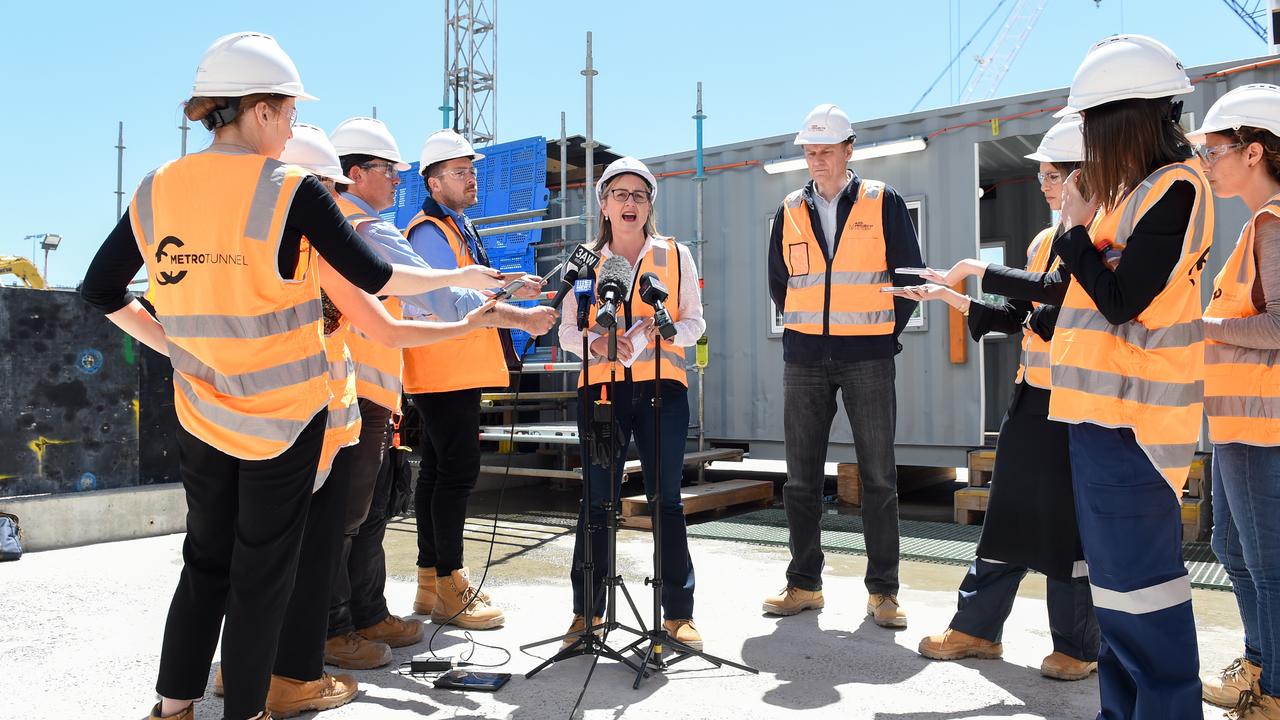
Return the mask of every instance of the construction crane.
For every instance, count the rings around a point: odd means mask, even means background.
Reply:
[[[1263,22],[1267,16],[1267,0],[1253,0],[1249,2],[1242,2],[1238,0],[1222,0],[1263,42],[1268,42],[1268,34]]]
[[[975,70],[960,97],[961,103],[993,97],[1046,7],[1048,0],[1016,0],[1001,29],[983,54],[977,57]]]
[[[13,274],[29,288],[41,290],[46,289],[45,283],[34,264],[28,258],[13,256],[0,256],[0,275]]]

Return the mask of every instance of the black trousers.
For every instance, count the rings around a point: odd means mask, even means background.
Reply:
[[[419,568],[436,568],[437,576],[444,577],[463,566],[463,534],[469,498],[478,478],[480,468],[479,427],[480,388],[457,391],[412,395],[411,399],[421,416],[426,437],[421,449],[422,461],[415,492]]]
[[[384,470],[390,438],[390,410],[362,397],[359,401],[362,424],[359,444],[341,449],[335,460],[331,476],[343,475],[349,478],[350,490],[343,517],[342,543],[336,562],[336,571],[329,595],[328,637],[334,637],[379,623],[389,615],[385,599],[386,562],[383,548],[390,477]]]
[[[313,494],[303,536],[294,588],[288,604],[281,630],[273,674],[301,681],[314,681],[323,677],[324,649],[330,614],[330,596],[344,539],[344,518],[350,487],[350,475],[332,472],[323,486]]]
[[[179,427],[177,433],[180,467],[188,504],[187,531],[183,549],[184,564],[167,617],[156,690],[161,696],[180,700],[202,698],[221,629],[226,718],[240,720],[263,712],[280,630],[293,585],[323,439],[327,410],[320,410],[290,448],[276,458],[259,461],[243,461],[215,449]]]

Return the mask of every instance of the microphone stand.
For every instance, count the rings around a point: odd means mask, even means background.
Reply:
[[[583,655],[614,659],[639,672],[644,670],[622,652],[604,643],[610,630],[621,629],[641,637],[647,633],[624,625],[616,620],[616,588],[621,588],[639,623],[643,626],[640,613],[616,570],[616,523],[617,489],[613,479],[618,451],[614,444],[609,447],[609,474],[612,490],[604,505],[606,519],[604,528],[593,525],[591,518],[591,433],[594,417],[591,407],[588,367],[589,349],[586,323],[579,322],[582,338],[581,369],[584,385],[579,394],[579,411],[584,431],[580,435],[580,453],[582,462],[583,506],[583,596],[582,600],[586,626],[582,630],[537,641],[521,646],[521,650],[555,642],[573,640],[570,644],[525,674],[527,680],[556,662]],[[598,625],[593,625],[595,598],[595,560],[593,548],[593,534],[602,528],[610,533],[608,572],[603,581],[607,588],[605,621]],[[611,364],[610,393],[616,380],[617,332],[616,324],[609,329],[608,359]],[[608,406],[608,426],[612,429],[615,419],[612,395]]]
[[[752,667],[708,654],[678,641],[668,633],[662,623],[662,593],[663,581],[661,504],[662,500],[662,431],[662,381],[661,368],[663,339],[660,332],[654,342],[654,395],[652,403],[654,410],[654,468],[658,477],[654,478],[652,494],[649,498],[653,539],[653,577],[644,581],[653,587],[653,628],[631,644],[623,648],[623,652],[634,650],[638,655],[645,644],[641,666],[636,672],[633,689],[638,689],[642,680],[649,676],[649,668],[661,671],[692,656],[700,657],[716,667],[725,665],[755,674],[760,671]],[[663,657],[669,653],[681,653],[670,659]]]

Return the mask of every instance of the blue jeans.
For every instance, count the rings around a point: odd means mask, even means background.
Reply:
[[[1132,431],[1083,423],[1069,426],[1069,441],[1076,512],[1101,638],[1098,663],[1101,720],[1189,720],[1202,718],[1197,640],[1188,574],[1182,558],[1180,505],[1174,492],[1137,443]]]
[[[1212,465],[1213,525],[1212,548],[1230,577],[1244,627],[1245,657],[1263,668],[1259,684],[1265,695],[1280,695],[1280,684],[1277,652],[1280,648],[1280,501],[1280,448],[1232,444],[1215,444]]]
[[[1028,571],[1025,567],[976,558],[970,567],[958,593],[957,611],[948,627],[993,642],[1000,643],[1003,626],[1009,615],[1020,583]],[[1094,661],[1098,658],[1099,630],[1091,599],[1088,578],[1083,576],[1069,582],[1046,578],[1048,618],[1054,650],[1078,660]]]
[[[792,559],[787,570],[787,584],[807,590],[820,590],[824,556],[821,546],[822,493],[830,430],[837,409],[835,396],[840,392],[853,435],[859,472],[863,484],[862,517],[868,559],[864,583],[869,593],[896,594],[899,587],[899,525],[896,464],[894,450],[896,414],[895,367],[893,358],[860,361],[825,360],[812,365],[787,362],[784,366],[784,432],[787,473],[783,493]]]
[[[690,414],[686,386],[664,379],[661,389],[661,458],[655,458],[655,435],[654,382],[617,383],[613,404],[621,433],[615,458],[615,472],[611,480],[607,467],[594,463],[590,465],[593,572],[593,607],[588,614],[583,601],[583,563],[586,508],[580,507],[571,574],[574,613],[587,616],[604,614],[605,589],[603,581],[609,569],[604,503],[619,486],[630,438],[634,435],[639,452],[647,497],[653,499],[655,489],[660,489],[659,519],[662,537],[662,579],[661,603],[665,620],[691,619],[693,614],[694,570],[689,552],[681,492],[684,455]],[[579,390],[580,403],[585,394],[590,401],[599,400],[602,384]],[[579,433],[585,433],[583,413],[579,411]]]

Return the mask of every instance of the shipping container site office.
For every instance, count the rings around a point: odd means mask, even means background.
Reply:
[[[860,176],[888,182],[906,201],[916,223],[925,263],[943,269],[965,257],[982,257],[1013,266],[1025,265],[1028,243],[1052,220],[1036,179],[1037,164],[1023,158],[1056,121],[1052,114],[1066,102],[1067,87],[857,123],[858,147],[883,156],[854,160],[852,166]],[[772,218],[783,197],[809,179],[799,153],[788,134],[705,149],[703,276],[711,362],[706,375],[706,431],[709,441],[748,443],[754,457],[783,458],[781,321],[766,292],[766,246]],[[1009,399],[1018,361],[1019,337],[993,336],[975,344],[947,305],[934,301],[916,312],[902,337],[903,352],[897,356],[897,460],[901,465],[964,466],[968,450],[982,445],[996,431]],[[662,184],[656,205],[660,229],[686,243],[695,238],[694,151],[645,159]],[[1217,98],[1236,86],[1257,82],[1280,82],[1280,59],[1256,58],[1189,69],[1197,91],[1184,98],[1184,125],[1191,128]],[[1249,214],[1239,199],[1217,200],[1214,245],[1202,284],[1204,299]],[[854,461],[853,440],[842,407],[836,415],[828,461]],[[954,355],[952,335],[963,332],[963,359]],[[976,297],[980,290],[972,279],[965,290]]]

